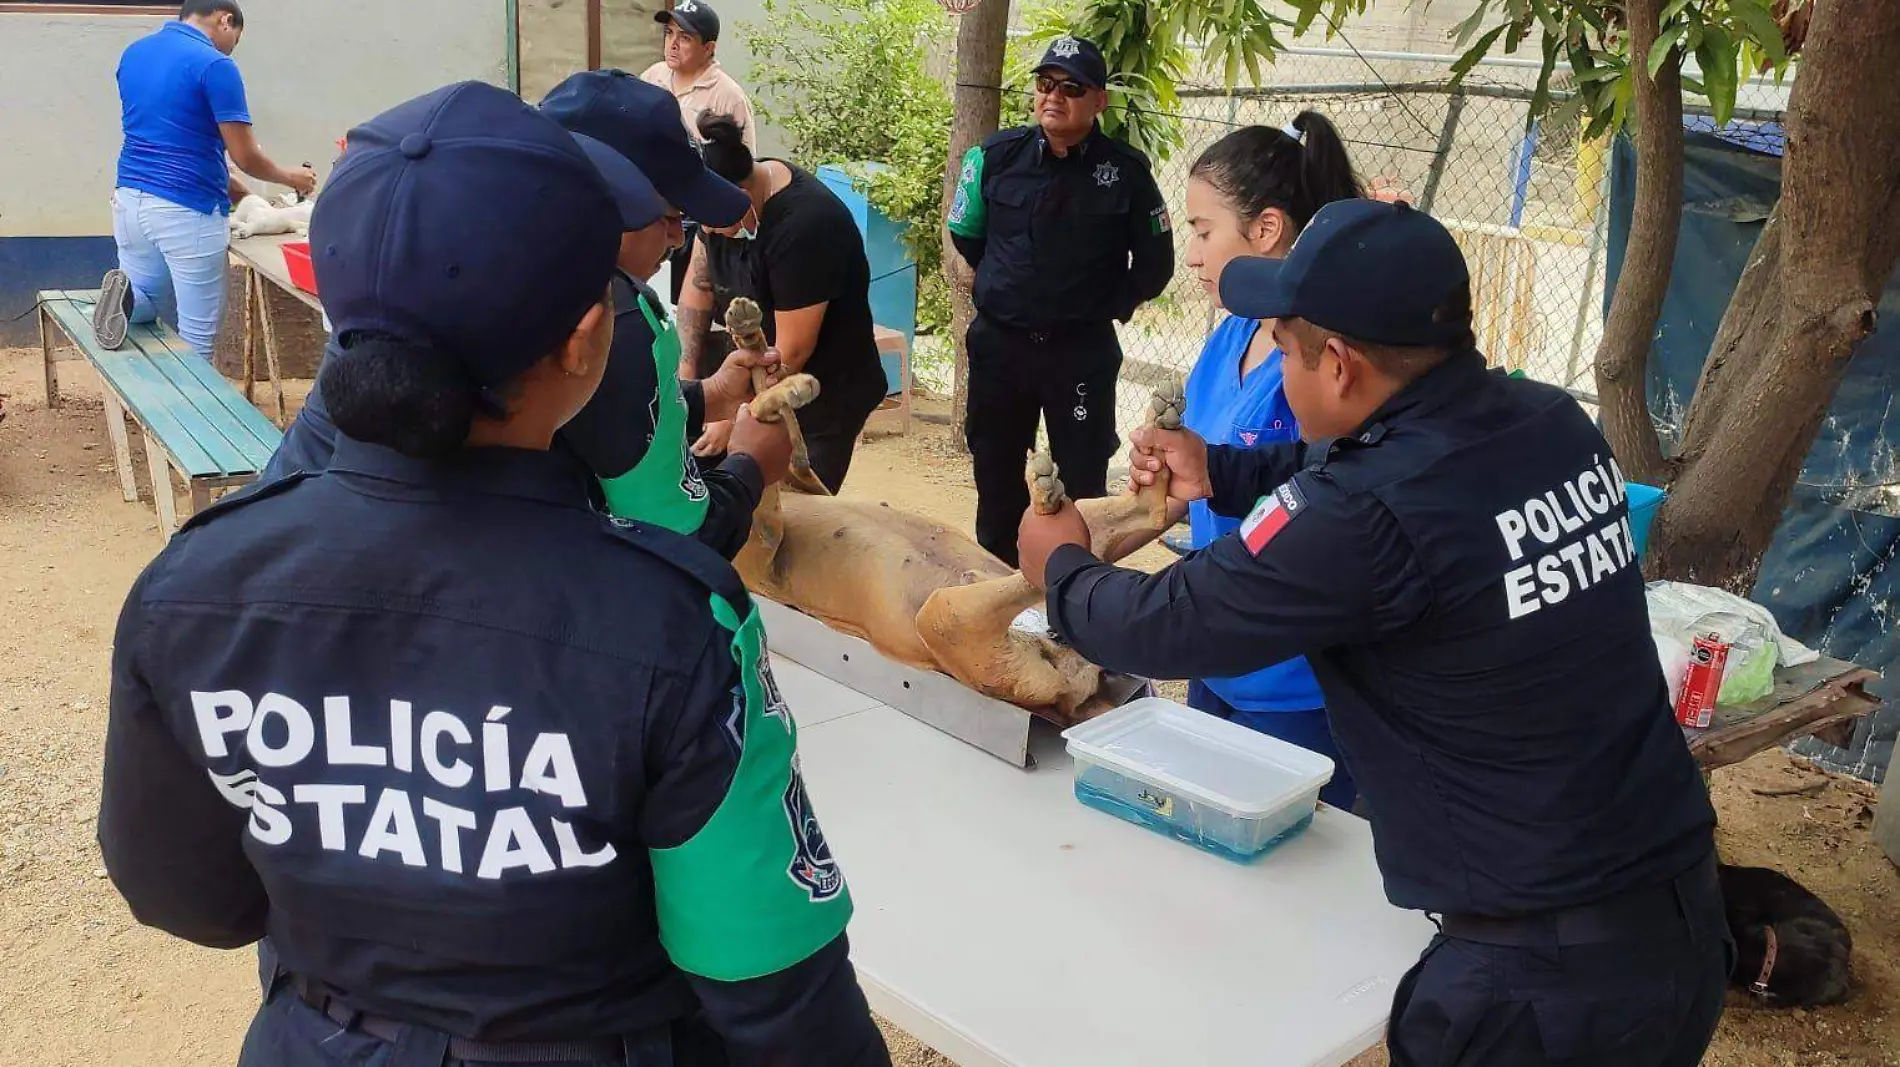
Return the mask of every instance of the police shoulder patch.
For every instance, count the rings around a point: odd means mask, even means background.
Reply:
[[[191,516],[177,531],[181,535],[247,506],[278,495],[311,478],[318,477],[322,473],[298,470],[279,478],[267,482],[255,481],[248,486],[227,495]]]
[[[1261,498],[1240,528],[1241,540],[1255,557],[1295,519],[1305,512],[1308,504],[1296,481],[1290,480]]]
[[[1040,128],[1033,125],[1025,125],[998,130],[985,138],[978,147],[985,149],[1027,139]]]
[[[844,878],[813,811],[796,757],[794,757],[790,778],[782,803],[793,834],[795,849],[787,874],[809,897],[814,904],[835,899],[844,889]]]

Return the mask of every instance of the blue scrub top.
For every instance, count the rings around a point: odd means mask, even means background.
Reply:
[[[1249,447],[1298,440],[1297,424],[1284,396],[1282,354],[1277,348],[1243,380],[1239,368],[1260,322],[1228,315],[1212,331],[1187,381],[1185,425],[1210,443]],[[1206,686],[1235,709],[1258,712],[1306,711],[1323,707],[1325,702],[1306,659],[1294,658],[1238,678],[1204,678]],[[1200,549],[1238,529],[1242,520],[1214,514],[1206,501],[1195,501],[1189,511],[1193,548]]]

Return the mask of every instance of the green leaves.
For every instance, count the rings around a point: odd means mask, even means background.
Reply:
[[[1768,62],[1779,69],[1786,63],[1788,56],[1780,27],[1767,7],[1759,0],[1730,0],[1730,8],[1736,20],[1746,31],[1748,41],[1765,56]],[[1749,69],[1755,69],[1752,64]]]
[[[1687,24],[1679,23],[1664,30],[1654,43],[1647,58],[1647,69],[1651,79],[1655,79],[1678,45],[1682,43],[1690,28]]]
[[[1451,68],[1451,83],[1454,87],[1462,82],[1464,78],[1485,56],[1496,41],[1509,27],[1500,26],[1491,30],[1482,37],[1455,62]]]
[[[1559,36],[1547,33],[1543,39],[1543,60],[1529,110],[1530,115],[1543,115],[1549,110],[1550,98],[1550,83],[1563,39]]]
[[[1243,72],[1255,85],[1263,81],[1264,65],[1281,49],[1280,29],[1310,27],[1323,16],[1337,18],[1352,10],[1364,10],[1368,0],[1312,0],[1300,7],[1296,23],[1270,13],[1260,0],[1087,0],[1077,12],[1048,7],[1032,15],[1026,51],[1039,54],[1050,38],[1069,34],[1096,41],[1111,72],[1111,110],[1103,117],[1103,130],[1126,141],[1160,163],[1181,146],[1175,87],[1189,75],[1191,59],[1187,43],[1200,43],[1202,68],[1217,71],[1228,88],[1240,83]],[[1028,71],[1020,65],[1011,77],[1012,86],[1026,84]]]
[[[1791,60],[1769,0],[1667,0],[1660,10],[1656,42],[1645,56],[1630,57],[1626,0],[1477,0],[1475,7],[1450,33],[1461,53],[1451,69],[1451,85],[1460,84],[1494,49],[1511,55],[1535,36],[1543,59],[1531,106],[1533,119],[1558,111],[1571,116],[1580,108],[1588,118],[1590,137],[1621,128],[1629,118],[1634,91],[1630,81],[1636,62],[1654,79],[1671,63],[1682,65],[1693,55],[1699,71],[1684,71],[1683,87],[1706,96],[1715,121],[1725,123],[1733,117],[1739,85],[1757,70],[1771,68],[1780,75]],[[1323,14],[1353,3],[1363,10],[1362,0],[1285,0],[1296,10],[1295,37]],[[1568,57],[1575,92],[1563,95],[1550,89],[1558,60]]]
[[[809,0],[803,3],[767,0],[764,21],[743,27],[753,59],[754,104],[787,134],[794,158],[805,166],[864,161],[881,163],[866,181],[867,199],[887,216],[909,225],[907,240],[920,268],[920,324],[931,329],[948,323],[950,313],[940,274],[942,186],[952,107],[946,86],[924,67],[925,56],[948,41],[955,28],[933,0]]]
[[[1709,99],[1715,123],[1719,126],[1727,123],[1732,117],[1738,89],[1738,65],[1737,42],[1719,27],[1711,25],[1706,28],[1703,38],[1696,51],[1706,95]]]
[[[1454,28],[1452,35],[1457,47],[1465,48],[1476,34],[1490,11],[1490,0],[1483,0],[1475,8],[1470,15]],[[1303,33],[1303,28],[1318,11],[1314,9],[1303,13],[1300,22],[1296,24],[1295,37]]]

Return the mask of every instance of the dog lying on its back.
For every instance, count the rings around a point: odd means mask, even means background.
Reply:
[[[1846,1000],[1850,987],[1851,935],[1842,920],[1826,903],[1787,876],[1770,869],[1723,865],[1718,868],[1728,923],[1737,945],[1737,960],[1730,977],[1731,984],[1778,1008],[1834,1004]],[[1772,966],[1765,968],[1772,937],[1774,952]]]

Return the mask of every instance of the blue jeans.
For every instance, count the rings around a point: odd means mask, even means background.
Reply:
[[[1353,811],[1357,798],[1356,785],[1332,736],[1325,709],[1282,712],[1259,712],[1240,710],[1231,706],[1200,681],[1192,680],[1189,685],[1187,704],[1194,708],[1325,756],[1335,763],[1334,777],[1320,792],[1320,800],[1343,811]]]
[[[114,192],[114,235],[120,268],[129,278],[134,298],[131,324],[149,323],[160,317],[173,324],[182,338],[207,360],[211,359],[224,310],[229,240],[228,224],[225,216],[201,213],[138,190],[119,188]]]

